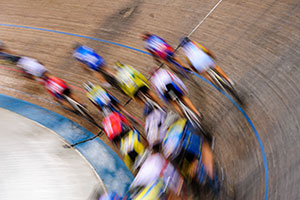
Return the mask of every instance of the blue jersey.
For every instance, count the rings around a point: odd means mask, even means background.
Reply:
[[[194,134],[195,130],[189,122],[185,119],[179,119],[179,120],[172,124],[168,130],[162,144],[163,146],[163,152],[166,157],[173,159],[177,157],[180,153],[183,150],[195,156],[198,160],[201,156],[203,139],[198,135]]]
[[[73,56],[76,58],[76,59],[90,67],[93,70],[98,71],[101,67],[101,66],[105,64],[105,63],[104,59],[100,56],[92,49],[86,46],[81,46],[74,50]]]
[[[108,93],[102,88],[100,86],[96,85],[92,90],[87,93],[87,97],[94,103],[99,105],[102,109],[105,106],[111,107],[113,110],[112,104],[117,105],[115,104],[119,103],[117,99]]]

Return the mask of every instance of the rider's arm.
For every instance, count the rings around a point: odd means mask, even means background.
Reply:
[[[90,69],[89,66],[88,66],[85,64],[80,60],[79,59],[79,63],[81,67],[85,70],[89,70]]]

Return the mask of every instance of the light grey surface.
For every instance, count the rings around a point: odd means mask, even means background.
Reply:
[[[1,129],[0,134],[1,141],[0,150],[0,200],[15,200],[20,199],[24,200],[28,199],[33,200],[37,199],[41,200],[52,199],[77,200],[87,199],[93,192],[94,188],[99,188],[100,181],[93,170],[80,154],[73,149],[67,149],[63,148],[64,142],[55,133],[33,121],[4,109],[0,109],[0,125]]]

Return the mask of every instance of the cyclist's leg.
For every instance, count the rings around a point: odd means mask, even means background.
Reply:
[[[169,100],[169,102],[181,117],[185,117],[184,114],[181,109],[177,102],[172,100]]]
[[[191,101],[186,95],[182,95],[181,98],[181,99],[185,105],[186,105],[195,113],[200,117],[200,113],[199,112]]]
[[[202,76],[213,84],[216,85],[215,81],[214,81],[208,73],[207,71],[204,71],[200,73]]]
[[[163,64],[164,64],[169,67],[172,71],[177,72],[179,73],[178,69],[171,63],[170,62],[166,60],[162,60]]]
[[[90,68],[85,64],[81,62],[79,62],[79,64],[81,67],[82,68],[87,71],[90,71]]]
[[[202,155],[201,162],[204,164],[205,168],[206,171],[208,176],[212,179],[214,178],[214,167],[213,154],[211,149],[208,143],[204,141],[203,143],[202,150]]]
[[[178,56],[174,55],[173,58],[179,65],[187,70],[192,70],[185,64],[184,63],[181,59],[180,60]]]
[[[137,103],[143,107],[144,107],[144,101],[138,96],[136,96],[135,99]]]
[[[232,82],[227,75],[221,68],[216,65],[215,64],[214,68],[217,73],[223,77],[230,83]]]
[[[146,94],[148,96],[162,108],[164,107],[163,103],[162,103],[157,95],[149,89],[147,89]]]

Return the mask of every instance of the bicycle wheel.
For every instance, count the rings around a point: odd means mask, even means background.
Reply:
[[[80,104],[78,104],[77,107],[78,107],[77,109],[83,117],[84,117],[89,121],[99,127],[99,126],[91,115],[89,114],[87,109]]]
[[[204,130],[201,124],[201,122],[197,114],[196,114],[191,110],[184,104],[179,100],[178,101],[180,106],[185,116],[196,130],[200,130],[198,131],[207,139],[210,144],[212,144],[213,140],[213,136],[211,134]]]
[[[228,84],[224,85],[224,87],[229,94],[237,100],[240,105],[243,105],[244,103],[237,93],[235,89],[232,87],[230,83],[226,83]]]

